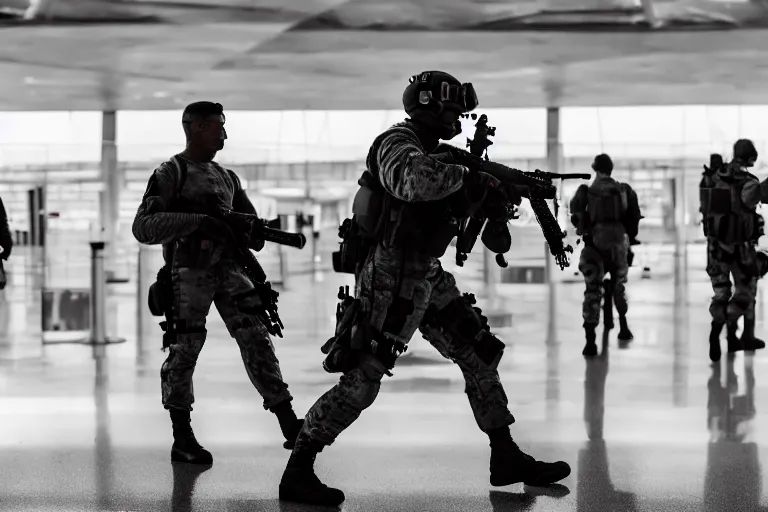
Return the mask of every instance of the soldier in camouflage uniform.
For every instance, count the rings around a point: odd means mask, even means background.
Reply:
[[[444,253],[458,229],[449,205],[482,200],[492,178],[484,173],[469,173],[467,168],[453,163],[449,147],[438,145],[440,139],[450,139],[460,132],[459,115],[476,107],[475,89],[442,72],[427,72],[413,77],[403,96],[404,108],[411,118],[388,129],[374,141],[367,158],[367,169],[360,181],[361,188],[355,199],[353,225],[371,243],[356,265],[356,298],[344,318],[352,319],[349,339],[339,335],[328,342],[334,344],[325,363],[326,370],[343,373],[338,384],[319,398],[306,415],[304,424],[280,484],[280,499],[310,504],[336,506],[344,501],[344,492],[323,485],[312,469],[317,453],[330,444],[376,400],[384,374],[391,376],[390,370],[416,330],[420,330],[442,355],[454,361],[463,372],[469,403],[479,428],[489,436],[491,447],[491,485],[508,485],[519,481],[538,486],[552,483],[568,476],[571,468],[565,462],[543,463],[522,452],[511,438],[509,426],[514,422],[497,369],[504,345],[489,330],[484,318],[468,297],[462,297],[451,274],[443,270],[438,259]],[[337,333],[347,332],[344,319],[337,328]]]
[[[726,165],[722,163],[722,158],[711,158],[711,163],[716,163],[705,170],[700,186],[700,194],[704,233],[707,238],[707,272],[710,277],[714,292],[709,310],[712,318],[709,356],[714,363],[721,358],[720,336],[723,328],[727,324],[727,344],[730,355],[741,350],[763,349],[766,343],[755,337],[755,300],[758,280],[766,271],[766,255],[756,250],[757,242],[763,231],[763,221],[755,209],[764,197],[761,189],[766,189],[748,169],[754,165],[758,155],[753,143],[745,138],[734,143],[733,161]],[[744,329],[740,338],[737,334],[739,319],[744,316]]]
[[[597,355],[596,328],[599,322],[603,292],[603,281],[606,273],[610,273],[614,304],[619,315],[620,327],[619,340],[626,341],[633,339],[626,317],[628,306],[625,286],[627,282],[630,241],[635,239],[641,215],[635,192],[628,184],[618,182],[612,178],[613,162],[607,154],[596,155],[592,167],[596,174],[593,184],[580,186],[570,203],[571,219],[578,235],[583,236],[584,246],[580,256],[579,269],[584,277],[586,287],[583,304],[583,323],[586,339],[583,355],[590,357]],[[611,328],[613,318],[604,318],[605,326]]]
[[[190,414],[194,400],[192,378],[197,360],[206,338],[206,318],[213,302],[239,347],[248,377],[263,398],[263,407],[276,415],[288,449],[292,446],[304,420],[297,419],[291,404],[292,397],[282,376],[275,350],[265,326],[249,311],[259,306],[259,299],[253,295],[237,302],[232,297],[255,288],[234,258],[235,244],[239,241],[256,250],[262,249],[264,242],[251,235],[254,221],[235,214],[225,219],[214,217],[211,212],[229,210],[255,216],[256,212],[235,174],[221,167],[212,160],[223,147],[226,137],[223,110],[220,104],[200,102],[189,105],[183,113],[182,123],[187,139],[187,148],[154,171],[133,224],[133,235],[142,244],[162,244],[164,257],[171,272],[173,309],[176,335],[170,344],[168,356],[161,369],[162,404],[170,411],[174,438],[172,461],[211,465],[213,456],[196,441],[191,427]]]

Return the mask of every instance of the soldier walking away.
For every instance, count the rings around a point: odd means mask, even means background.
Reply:
[[[714,293],[709,309],[712,320],[709,341],[709,355],[712,362],[720,361],[721,355],[720,337],[723,327],[727,325],[727,347],[729,355],[741,350],[753,350],[765,348],[765,342],[755,337],[755,302],[758,278],[765,273],[766,254],[757,251],[757,242],[764,232],[762,218],[755,209],[761,201],[761,185],[758,178],[748,171],[756,162],[758,155],[753,143],[747,139],[740,139],[733,146],[733,161],[725,165],[717,154],[710,157],[710,167],[706,167],[700,184],[700,208],[703,218],[702,224],[707,241],[707,272],[710,278]],[[738,337],[738,319],[744,316],[744,330]]]
[[[170,413],[173,429],[172,461],[207,465],[212,464],[212,455],[198,443],[191,428],[190,415],[194,401],[192,378],[197,360],[206,339],[206,320],[211,304],[215,304],[230,334],[238,344],[248,377],[263,399],[263,407],[275,414],[286,441],[285,448],[291,448],[304,420],[297,419],[291,404],[292,397],[283,379],[273,345],[266,327],[255,313],[260,307],[259,297],[252,293],[255,285],[235,257],[237,243],[259,251],[265,243],[253,235],[256,212],[235,174],[212,160],[224,146],[226,135],[223,108],[218,103],[198,102],[188,105],[183,113],[182,124],[187,140],[186,149],[158,167],[151,177],[133,224],[133,235],[142,244],[162,244],[166,265],[161,271],[150,295],[150,303],[166,304],[173,314],[166,326],[168,356],[161,369],[162,404]],[[222,211],[235,212],[222,219],[215,214]],[[242,300],[234,300],[239,295],[248,296]]]
[[[336,507],[345,500],[343,491],[325,486],[314,473],[315,456],[330,444],[376,400],[384,374],[390,376],[396,361],[417,329],[443,356],[455,361],[464,375],[469,403],[478,426],[491,439],[490,484],[500,486],[521,482],[531,485],[548,485],[569,476],[571,470],[566,462],[543,463],[522,452],[511,436],[509,427],[514,421],[497,369],[505,345],[491,333],[486,321],[470,294],[461,295],[451,274],[443,270],[438,258],[443,255],[457,232],[457,221],[452,208],[464,209],[483,200],[494,177],[456,164],[449,145],[439,145],[439,139],[448,140],[460,133],[460,115],[478,106],[474,88],[443,72],[432,71],[413,76],[403,95],[404,107],[410,118],[389,128],[374,140],[353,206],[354,218],[342,226],[347,232],[341,252],[339,264],[356,274],[355,298],[342,294],[344,305],[339,312],[336,335],[324,346],[326,371],[343,373],[337,385],[321,396],[309,410],[279,486],[280,500]]]
[[[642,218],[636,194],[630,185],[612,179],[613,163],[609,155],[601,154],[595,157],[592,167],[596,174],[592,184],[579,186],[570,204],[571,221],[584,243],[579,262],[579,269],[584,278],[586,287],[584,295],[582,315],[586,341],[582,354],[588,357],[597,356],[596,330],[600,317],[605,273],[610,273],[611,277],[606,292],[606,303],[612,301],[619,315],[620,330],[617,339],[625,342],[633,339],[627,320],[628,305],[626,287],[629,264],[628,257],[631,245],[640,244],[637,238],[639,223]],[[612,316],[604,318],[604,326],[609,329],[613,327],[613,320]],[[605,311],[612,311],[607,306]]]

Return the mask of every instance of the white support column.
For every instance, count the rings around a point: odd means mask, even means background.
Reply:
[[[674,188],[674,206],[675,228],[675,251],[674,253],[676,273],[675,282],[687,283],[687,228],[686,217],[687,211],[686,182],[685,169],[683,165],[679,169],[675,169]]]
[[[115,243],[117,239],[119,220],[120,190],[122,185],[119,174],[116,141],[116,111],[103,111],[102,116],[101,175],[104,188],[100,198],[100,207],[102,223],[106,237],[106,244],[105,261],[108,274],[114,272],[115,258]]]
[[[560,171],[560,166],[562,158],[562,147],[560,139],[560,111],[558,107],[549,107],[547,110],[546,126],[547,134],[546,147],[547,167],[546,171],[557,173]],[[548,283],[554,283],[555,269],[552,264],[553,260],[548,247],[545,241],[544,245],[545,257],[545,269],[546,279]],[[556,184],[559,188],[558,197],[562,186],[562,180],[558,180]]]
[[[662,24],[662,23],[656,15],[655,9],[653,4],[653,0],[641,0],[640,4],[641,3],[646,19],[651,26],[655,28],[659,28]]]

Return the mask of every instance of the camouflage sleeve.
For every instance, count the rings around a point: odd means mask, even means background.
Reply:
[[[233,198],[233,211],[248,214],[259,216],[255,208],[247,196],[241,182],[237,176],[233,171],[229,170],[229,173],[234,183],[235,187]]]
[[[153,172],[132,226],[132,232],[138,242],[149,245],[170,243],[174,240],[188,235],[198,229],[201,222],[206,216],[202,214],[173,212],[169,211],[176,186],[176,171],[171,163],[166,163]]]
[[[751,210],[755,209],[762,199],[762,188],[758,179],[749,177],[744,183],[741,193],[741,197],[742,201],[747,208]]]
[[[468,169],[461,165],[443,163],[424,152],[415,136],[399,131],[394,131],[381,141],[376,156],[378,164],[380,182],[385,189],[396,198],[408,202],[436,201],[445,198],[461,189],[463,185],[463,178]]]

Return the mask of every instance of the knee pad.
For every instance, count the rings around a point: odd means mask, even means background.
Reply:
[[[503,355],[505,344],[491,333],[487,331],[483,331],[479,340],[475,345],[475,353],[482,362],[492,369],[496,369]]]
[[[405,325],[408,318],[414,311],[415,307],[412,300],[401,297],[395,297],[392,304],[387,310],[386,317],[382,326],[382,331],[389,333],[400,333]]]
[[[757,263],[758,277],[761,278],[768,274],[768,254],[764,251],[757,251]]]
[[[425,324],[434,327],[438,327],[451,337],[452,344],[457,346],[472,346],[474,351],[480,360],[488,366],[494,368],[498,365],[505,347],[504,343],[491,333],[486,317],[482,315],[482,310],[474,305],[476,303],[475,298],[472,294],[466,294],[452,301],[443,310],[428,310],[429,316],[425,315]]]
[[[474,338],[484,327],[483,319],[480,308],[473,307],[474,301],[474,295],[468,294],[465,296],[459,297],[451,301],[443,308],[439,310],[433,306],[429,306],[424,316],[423,323],[434,327],[438,327],[450,334],[455,341],[460,341],[454,338],[459,338],[468,342]]]

